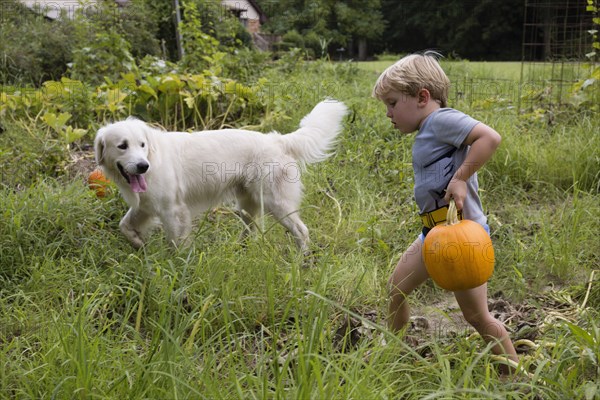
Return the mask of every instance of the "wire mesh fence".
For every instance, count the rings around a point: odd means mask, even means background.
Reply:
[[[598,64],[599,56],[592,56],[594,29],[598,28],[592,19],[599,13],[591,11],[588,0],[524,0],[522,55],[519,71],[513,71],[511,78],[492,76],[488,78],[473,77],[449,73],[452,85],[449,101],[452,106],[463,104],[473,107],[484,107],[493,104],[495,111],[524,113],[539,109],[556,109],[572,103],[574,94],[583,81],[590,78],[593,70]],[[592,94],[593,102],[600,104],[600,90]],[[597,0],[592,2],[597,8]]]

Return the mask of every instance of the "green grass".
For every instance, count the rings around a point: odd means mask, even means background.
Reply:
[[[392,131],[382,105],[369,97],[376,74],[355,65],[318,63],[305,65],[286,75],[269,71],[273,107],[282,113],[266,117],[268,127],[288,132],[321,97],[330,96],[345,101],[351,108],[335,157],[311,168],[304,178],[306,193],[302,214],[311,232],[316,265],[307,269],[291,238],[269,217],[244,247],[236,241],[243,226],[226,207],[213,211],[200,221],[192,248],[178,252],[169,248],[160,233],[142,250],[134,251],[117,230],[126,205],[115,193],[100,201],[87,189],[82,176],[68,177],[48,168],[53,159],[41,158],[40,167],[26,165],[38,175],[22,186],[4,179],[0,201],[0,398],[63,399],[333,398],[478,399],[568,398],[591,399],[599,396],[600,329],[597,310],[600,304],[598,248],[600,227],[599,184],[600,158],[596,116],[583,112],[576,117],[557,114],[556,119],[505,111],[499,99],[457,102],[463,109],[497,129],[504,138],[500,149],[480,174],[483,204],[489,215],[497,262],[489,293],[510,303],[507,323],[515,339],[532,338],[539,347],[522,352],[522,363],[532,378],[518,377],[514,382],[498,376],[498,366],[485,343],[468,329],[453,331],[449,323],[457,308],[450,298],[430,282],[419,289],[410,300],[416,314],[441,323],[439,331],[419,335],[421,345],[414,349],[384,328],[387,278],[401,253],[418,234],[419,226],[412,197],[411,138]],[[8,124],[2,140],[2,167],[15,172],[14,155],[3,150],[18,138],[19,129]],[[499,65],[468,63],[477,74],[497,76]],[[26,159],[35,160],[35,146],[28,142]]]
[[[566,80],[573,79],[579,79],[585,76],[589,68],[580,63],[571,63],[567,62],[563,63],[524,63],[511,61],[481,62],[473,62],[466,60],[461,61],[447,60],[442,59],[441,64],[447,74],[452,75],[460,71],[462,75],[481,78],[519,81],[522,75],[526,79],[535,80],[542,80],[552,78],[561,78]],[[398,58],[387,60],[362,62],[358,63],[359,68],[368,71],[379,73],[399,59],[400,55]]]

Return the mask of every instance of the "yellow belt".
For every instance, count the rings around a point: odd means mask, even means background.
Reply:
[[[438,225],[445,223],[447,217],[448,207],[449,206],[445,206],[427,213],[420,214],[422,222],[425,227],[430,229]],[[462,210],[458,212],[458,219],[461,220],[463,219],[462,214]]]

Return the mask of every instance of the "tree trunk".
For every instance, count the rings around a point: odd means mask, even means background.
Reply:
[[[367,57],[367,40],[364,38],[359,38],[358,41],[358,60],[361,61],[365,61]]]

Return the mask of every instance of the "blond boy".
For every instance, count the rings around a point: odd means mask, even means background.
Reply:
[[[392,330],[398,331],[405,327],[409,319],[408,295],[429,278],[422,256],[422,247],[424,238],[432,227],[445,221],[439,219],[452,197],[463,217],[477,222],[489,231],[478,194],[477,172],[491,157],[500,143],[501,137],[494,129],[457,110],[446,107],[450,82],[437,60],[438,53],[426,52],[406,56],[385,70],[378,79],[373,90],[373,96],[384,102],[387,108],[387,114],[395,128],[406,135],[417,131],[412,151],[415,187],[414,196],[425,225],[422,232],[401,257],[389,280],[389,293],[390,297],[388,323]],[[514,347],[503,324],[489,313],[487,305],[487,283],[476,288],[453,293],[466,321],[475,328],[486,341],[494,343],[492,349],[493,353],[506,356],[513,361],[518,361]]]

